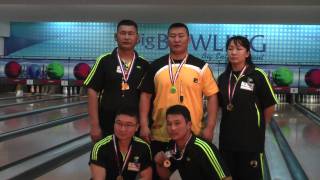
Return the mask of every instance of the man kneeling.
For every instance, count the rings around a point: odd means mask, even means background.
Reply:
[[[142,180],[152,180],[151,155],[151,151],[149,145],[141,139],[134,136],[135,133],[138,129],[138,117],[136,109],[127,107],[119,110],[116,115],[114,127],[114,134],[106,137],[96,143],[93,148],[90,157],[90,166],[92,178],[95,180],[102,180],[106,179],[111,180],[129,180],[138,178]]]
[[[168,149],[166,152],[161,151],[155,155],[155,159],[157,171],[161,179],[169,179],[170,176],[179,177],[184,180],[188,180],[201,179],[206,180],[225,179],[230,180],[232,179],[228,170],[221,158],[216,147],[211,143],[209,143],[202,139],[192,134],[191,129],[191,119],[189,110],[185,106],[179,105],[175,105],[168,108],[166,114],[167,130],[170,137],[172,139],[169,144]]]

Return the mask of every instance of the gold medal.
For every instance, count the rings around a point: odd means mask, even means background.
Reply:
[[[163,163],[163,167],[166,167],[167,168],[171,166],[171,161],[168,159],[166,159]]]
[[[227,106],[227,110],[230,111],[232,111],[234,107],[233,104],[229,103]]]
[[[116,177],[116,180],[124,180],[123,176],[119,175]]]
[[[130,88],[128,83],[126,82],[122,82],[121,85],[121,90],[125,91],[123,90],[129,90]]]
[[[170,91],[172,94],[176,93],[177,90],[175,86],[171,86]]]

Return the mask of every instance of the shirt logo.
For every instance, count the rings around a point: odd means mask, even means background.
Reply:
[[[198,83],[198,78],[194,78],[193,81],[194,83]]]
[[[133,160],[134,158],[134,163],[138,163],[139,161],[139,156],[134,156]]]

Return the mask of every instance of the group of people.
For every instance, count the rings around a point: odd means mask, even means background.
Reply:
[[[266,74],[252,63],[248,38],[241,36],[232,36],[226,43],[228,62],[226,69],[216,81],[208,64],[202,60],[188,53],[188,45],[190,40],[188,27],[182,23],[171,24],[168,29],[168,45],[171,52],[149,64],[134,49],[139,40],[138,27],[133,20],[123,20],[118,23],[114,38],[118,46],[109,54],[100,55],[84,83],[88,88],[88,109],[91,128],[90,133],[92,140],[95,144],[91,152],[90,159],[91,174],[93,179],[167,179],[180,177],[182,179],[223,179],[250,180],[263,179],[263,169],[265,128],[273,113],[277,101]],[[222,114],[219,138],[219,151],[212,142],[217,115],[220,106]],[[203,102],[203,98],[207,99],[207,115],[204,121]]]

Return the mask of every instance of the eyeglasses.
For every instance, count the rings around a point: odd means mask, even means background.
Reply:
[[[116,121],[115,124],[117,126],[120,128],[122,127],[126,129],[133,128],[135,128],[137,124],[127,123],[121,123],[120,121]]]

